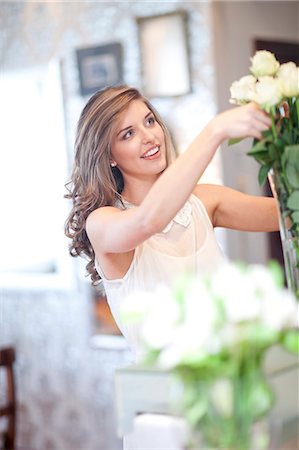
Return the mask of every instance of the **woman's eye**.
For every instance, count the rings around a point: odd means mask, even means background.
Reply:
[[[155,118],[152,116],[150,116],[147,121],[149,125],[151,125],[155,123]]]
[[[123,139],[127,139],[132,136],[133,132],[133,130],[129,130],[124,134]]]

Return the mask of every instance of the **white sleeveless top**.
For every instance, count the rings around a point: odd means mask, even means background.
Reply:
[[[187,202],[163,231],[152,236],[136,248],[132,262],[124,278],[111,280],[106,278],[98,263],[96,264],[96,268],[103,281],[108,303],[117,325],[134,352],[138,355],[140,347],[138,336],[138,327],[126,325],[122,323],[119,312],[123,301],[128,294],[136,290],[150,290],[159,283],[170,284],[180,275],[187,272],[192,272],[198,274],[204,274],[216,269],[220,265],[224,263],[226,259],[217,242],[211,222],[203,204],[193,193]],[[127,209],[135,206],[123,200],[124,206],[118,201],[115,205],[121,209]]]

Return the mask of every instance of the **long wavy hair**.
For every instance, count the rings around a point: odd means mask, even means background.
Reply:
[[[116,167],[111,167],[111,144],[116,124],[120,115],[133,100],[142,100],[154,115],[164,132],[166,148],[166,161],[168,166],[174,159],[175,154],[172,142],[168,131],[160,116],[147,99],[137,90],[137,89],[125,85],[109,87],[97,92],[89,99],[82,112],[78,122],[75,143],[75,153],[73,169],[70,179],[65,186],[68,192],[65,197],[72,200],[72,207],[65,224],[65,235],[71,239],[69,250],[71,255],[75,257],[80,256],[84,257],[88,262],[86,266],[87,274],[91,276],[92,285],[98,285],[100,277],[95,268],[95,254],[86,232],[86,219],[93,210],[103,206],[111,206],[115,204],[117,198],[121,200],[121,194],[124,187],[124,181],[121,171]]]

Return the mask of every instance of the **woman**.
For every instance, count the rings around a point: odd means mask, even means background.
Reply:
[[[223,263],[225,259],[215,239],[212,227],[222,227],[250,231],[272,231],[278,229],[278,220],[274,200],[270,198],[253,197],[222,186],[196,184],[219,146],[225,139],[248,136],[260,139],[263,131],[269,128],[271,124],[269,117],[253,103],[221,113],[212,120],[194,140],[186,151],[174,161],[174,153],[169,135],[160,117],[150,104],[136,89],[125,86],[108,88],[96,93],[87,103],[79,119],[75,149],[75,160],[68,197],[73,200],[73,207],[66,224],[66,235],[71,238],[71,255],[88,257],[87,269],[95,285],[102,278],[110,307],[118,325],[134,350],[138,353],[138,331],[122,324],[119,315],[122,300],[128,293],[138,289],[149,289],[159,282],[171,283],[181,273],[188,270],[200,273],[212,270]]]

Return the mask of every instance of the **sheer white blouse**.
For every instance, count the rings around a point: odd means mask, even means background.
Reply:
[[[96,266],[97,270],[103,281],[108,303],[117,325],[138,359],[139,348],[138,327],[124,325],[120,317],[120,309],[124,300],[128,294],[137,290],[150,290],[159,283],[165,283],[169,285],[180,275],[187,272],[202,274],[210,272],[226,261],[225,257],[217,242],[212,225],[204,205],[193,193],[184,206],[162,232],[154,235],[136,248],[132,262],[125,276],[120,279],[107,279],[98,262]],[[115,205],[121,209],[131,208],[135,206],[123,200],[123,206],[120,201]]]

